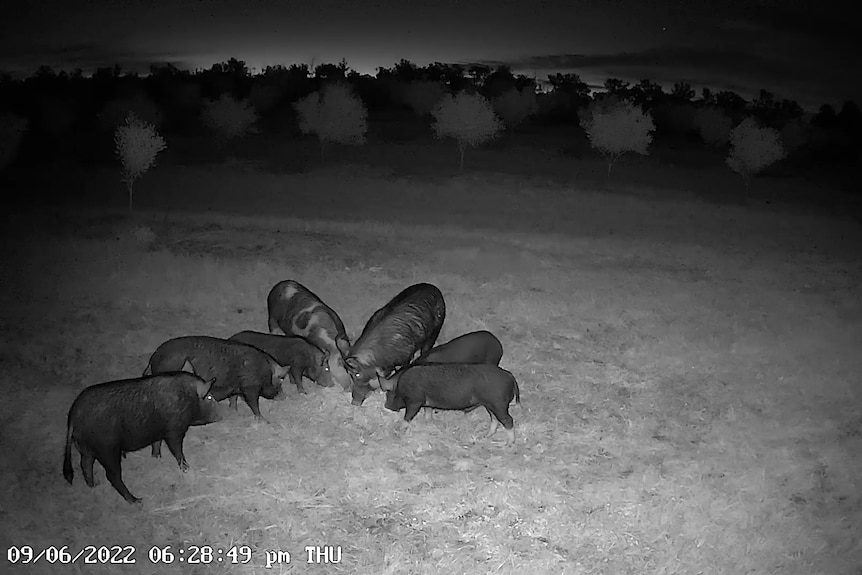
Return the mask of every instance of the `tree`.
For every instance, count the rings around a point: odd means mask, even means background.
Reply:
[[[322,159],[324,155],[324,150],[326,142],[333,142],[356,145],[365,143],[367,128],[367,111],[361,100],[355,96],[347,85],[340,83],[335,83],[326,86],[321,92],[315,92],[293,104],[298,116],[299,126],[302,132],[316,134],[320,142]]]
[[[407,106],[416,114],[423,117],[431,113],[436,105],[443,97],[446,93],[443,86],[437,82],[421,80],[406,83],[400,82],[393,83],[393,99]]]
[[[520,90],[512,87],[505,92],[493,101],[493,107],[497,114],[505,123],[511,132],[526,119],[536,113],[538,109],[536,94],[534,90],[530,88],[524,88]]]
[[[154,164],[158,153],[166,148],[166,144],[164,140],[157,132],[154,126],[139,119],[131,112],[126,118],[125,125],[117,127],[114,134],[115,152],[122,165],[122,180],[127,186],[130,212],[133,208],[133,190],[134,182],[150,169]]]
[[[583,126],[593,147],[600,151],[608,163],[608,176],[610,176],[613,165],[621,156],[628,152],[634,152],[644,155],[648,155],[648,147],[652,140],[652,133],[655,128],[653,121],[650,115],[631,102],[624,100],[608,109],[596,109],[592,110],[591,118]]]
[[[645,109],[649,109],[662,99],[664,93],[660,85],[647,79],[642,79],[634,86],[629,91],[629,96],[634,103]]]
[[[345,80],[350,70],[345,59],[343,59],[337,64],[326,63],[318,65],[314,69],[314,77],[319,80],[324,81],[341,81]]]
[[[615,78],[608,78],[603,85],[608,94],[624,98],[628,96],[630,89],[630,84],[622,80]]]
[[[729,114],[739,113],[743,112],[747,104],[746,100],[737,94],[731,91],[720,91],[715,96],[715,104]]]
[[[509,66],[499,66],[488,74],[484,79],[482,86],[482,92],[485,97],[492,100],[498,97],[516,85],[516,79]]]
[[[14,160],[20,147],[23,136],[27,129],[28,122],[25,118],[9,113],[0,115],[0,171],[7,166]]]
[[[588,85],[583,81],[578,74],[572,73],[563,74],[557,73],[548,76],[548,80],[552,87],[553,91],[558,91],[569,95],[574,107],[579,108],[589,101],[590,90]]]
[[[220,151],[225,148],[231,140],[251,133],[258,118],[255,110],[247,100],[237,100],[230,94],[223,94],[219,99],[206,101],[201,114],[203,125],[212,131],[216,139],[216,144]]]
[[[779,133],[775,129],[759,126],[755,118],[749,117],[732,130],[730,138],[731,149],[726,162],[731,169],[741,175],[747,189],[749,189],[752,178],[763,169],[784,157],[785,153]]]
[[[719,147],[723,146],[729,142],[732,125],[732,120],[725,112],[718,108],[713,106],[697,108],[694,117],[694,125],[704,143],[715,147]]]
[[[495,114],[488,100],[479,94],[470,94],[463,91],[454,96],[446,95],[438,104],[432,113],[435,120],[433,127],[436,138],[452,137],[457,141],[460,154],[460,160],[459,169],[463,170],[464,154],[467,146],[475,147],[498,136],[502,128],[502,123]]]
[[[674,84],[671,94],[670,94],[673,99],[680,100],[687,102],[691,101],[695,97],[695,92],[687,82],[678,82]]]

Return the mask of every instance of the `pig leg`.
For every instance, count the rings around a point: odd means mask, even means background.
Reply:
[[[302,369],[296,366],[292,366],[290,370],[289,375],[291,383],[295,385],[299,393],[308,394],[304,387],[302,383]]]
[[[284,335],[286,335],[279,325],[277,319],[271,316],[268,319],[268,328],[270,333],[278,333]]]
[[[181,470],[184,472],[188,470],[189,466],[183,452],[183,443],[184,435],[174,433],[165,437],[165,441],[167,444],[169,449],[176,460]]]
[[[237,401],[237,397],[238,396],[234,395],[229,398],[229,407],[230,407],[234,410],[238,410]]]
[[[497,408],[486,408],[491,416],[491,420],[490,429],[487,437],[491,437],[496,432],[498,425],[498,420],[506,430],[507,436],[507,443],[514,443],[514,423],[512,418],[508,412],[508,406],[501,409]]]
[[[91,488],[96,485],[93,468],[95,457],[91,451],[86,449],[82,449],[78,448],[81,454],[80,466],[86,483]]]
[[[153,442],[151,448],[151,453],[152,457],[157,458],[161,458],[161,448],[162,440],[158,440]]]
[[[249,390],[243,389],[242,392],[243,397],[250,408],[254,414],[255,420],[264,422],[269,423],[261,414],[259,406],[259,398],[258,394],[253,392]]]
[[[121,455],[119,450],[111,453],[104,453],[99,455],[98,459],[105,469],[108,480],[118,493],[129,503],[139,503],[141,500],[130,493],[122,479],[121,462]]]
[[[406,406],[404,420],[409,423],[418,414],[419,410],[423,407],[422,403],[411,403]]]

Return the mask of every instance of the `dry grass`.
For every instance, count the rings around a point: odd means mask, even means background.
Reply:
[[[858,229],[833,222],[845,237],[834,241],[825,222],[793,215],[794,228],[735,207],[722,214],[690,202],[660,208],[616,197],[603,212],[600,197],[565,190],[568,201],[588,207],[596,231],[624,210],[635,222],[614,235],[566,233],[558,221],[555,235],[446,227],[373,223],[368,213],[354,213],[353,223],[276,218],[142,214],[131,220],[82,211],[41,227],[26,217],[8,223],[0,297],[4,398],[0,415],[3,464],[0,468],[0,543],[21,546],[136,545],[138,565],[122,567],[127,573],[705,573],[859,574],[862,565],[860,479],[862,475],[862,409],[858,393],[862,331],[858,263],[839,248],[859,241]],[[503,433],[487,441],[487,413],[440,413],[430,422],[419,416],[404,434],[397,431],[400,415],[384,410],[379,392],[357,410],[338,389],[310,386],[308,397],[291,392],[285,402],[261,402],[271,425],[255,424],[246,405],[222,423],[190,429],[184,445],[192,470],[183,475],[170,457],[154,461],[144,449],[124,461],[126,484],[145,502],[141,510],[124,503],[97,468],[98,488],[86,489],[76,462],[76,485],[69,487],[60,474],[66,410],[84,385],[139,374],[152,350],[167,338],[185,334],[229,335],[243,329],[265,329],[265,295],[275,282],[291,277],[303,281],[338,311],[355,337],[371,312],[412,281],[433,281],[447,297],[448,314],[441,341],[475,329],[491,329],[505,345],[503,364],[520,382],[523,405],[512,409],[518,439],[513,449],[503,446]],[[198,566],[151,564],[145,551],[153,546],[251,546],[251,564]],[[325,565],[305,563],[305,545],[341,546],[341,563]],[[293,562],[264,569],[267,550],[289,550]],[[662,229],[649,219],[690,214],[677,228]],[[113,573],[111,566],[78,565],[79,573]],[[44,561],[21,572],[58,572]],[[817,252],[802,248],[812,238],[822,247]]]

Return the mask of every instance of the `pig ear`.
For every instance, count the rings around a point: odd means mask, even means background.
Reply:
[[[194,367],[190,360],[186,358],[182,367],[181,371],[182,371],[190,373],[197,375],[197,372],[196,372]]]
[[[345,357],[349,354],[349,349],[350,345],[348,340],[341,338],[336,339],[336,344],[337,348],[342,356]]]
[[[289,366],[283,366],[279,365],[278,374],[279,377],[283,379],[285,377],[289,374],[290,368]]]
[[[196,384],[197,389],[199,397],[202,398],[206,397],[210,392],[214,383],[216,382],[216,378],[212,378],[208,381],[199,380]]]
[[[328,364],[330,353],[329,351],[324,351],[322,357],[321,361],[321,365],[325,365]]]

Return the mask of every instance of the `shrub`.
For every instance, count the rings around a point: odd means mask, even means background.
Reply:
[[[315,92],[295,103],[294,108],[297,113],[300,130],[306,134],[313,133],[319,138],[321,149],[321,157],[323,157],[325,144],[331,142],[356,145],[365,143],[367,128],[367,111],[362,101],[354,95],[348,86],[340,83],[327,85],[321,92]]]
[[[507,90],[493,101],[493,105],[494,109],[499,117],[503,120],[508,128],[512,130],[538,111],[538,105],[535,91],[530,87],[523,88],[519,91],[513,87]]]
[[[467,146],[475,147],[498,136],[502,128],[502,123],[495,114],[488,100],[479,94],[469,94],[463,91],[454,96],[447,95],[440,101],[432,112],[434,119],[433,127],[436,138],[452,137],[457,141],[460,153],[460,169],[463,169],[464,154]]]
[[[224,149],[231,140],[254,132],[254,125],[257,120],[257,113],[247,100],[237,100],[230,94],[226,93],[216,100],[208,100],[204,105],[201,114],[202,124],[214,133],[218,150]]]
[[[26,119],[11,113],[0,114],[0,171],[7,166],[13,161],[18,152],[23,136],[27,129],[28,123]]]
[[[582,124],[593,147],[600,151],[608,163],[608,177],[614,164],[626,152],[635,152],[644,155],[648,155],[648,147],[652,140],[652,133],[655,129],[652,118],[648,113],[644,113],[641,108],[628,101],[621,101],[609,106],[600,104],[591,110],[589,121]]]
[[[704,143],[716,147],[721,147],[729,143],[732,126],[732,119],[723,111],[714,107],[703,107],[696,110],[693,119],[694,126]]]
[[[154,126],[138,118],[131,112],[126,118],[125,125],[117,127],[114,134],[115,148],[116,154],[122,165],[122,180],[127,186],[129,202],[129,211],[133,206],[133,188],[135,180],[139,178],[154,165],[157,154],[166,148],[166,144],[164,140],[157,132]]]
[[[778,132],[771,128],[760,127],[755,119],[748,117],[732,130],[730,137],[731,149],[726,161],[730,168],[741,175],[747,188],[750,188],[751,178],[767,166],[781,159],[786,155]]]

